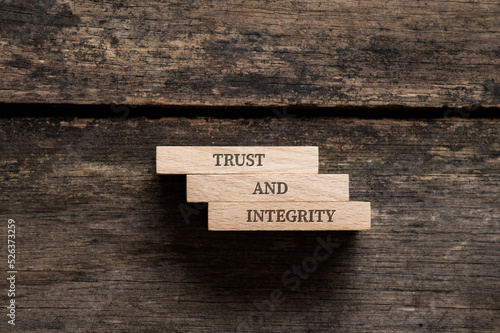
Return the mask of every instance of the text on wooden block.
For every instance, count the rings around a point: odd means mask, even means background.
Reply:
[[[251,202],[247,203],[223,202],[210,202],[208,209],[208,230],[228,231],[232,230],[236,231],[265,230],[273,231],[288,230],[366,230],[370,229],[371,219],[370,202]]]
[[[239,175],[187,175],[187,202],[240,201],[244,202],[253,201],[349,201],[349,176],[345,174],[243,174]]]
[[[157,174],[214,174],[237,173],[318,173],[318,147],[304,146],[273,147],[269,146],[186,146],[158,146],[157,151]]]

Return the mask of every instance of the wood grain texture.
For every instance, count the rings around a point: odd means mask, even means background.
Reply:
[[[259,175],[245,174],[243,175],[187,175],[186,180],[187,202],[206,202],[223,201],[227,202],[238,201],[242,202],[257,201],[349,201],[349,174],[323,174],[319,175],[299,174],[263,174]]]
[[[18,227],[18,332],[41,332],[233,332],[251,316],[260,323],[258,305],[268,301],[273,290],[281,289],[285,298],[262,322],[260,332],[319,332],[498,332],[500,327],[500,280],[499,264],[500,225],[499,196],[500,120],[475,119],[393,120],[364,120],[331,118],[271,119],[166,118],[94,119],[54,118],[24,119],[0,119],[0,232],[4,234],[8,217],[15,219]],[[197,213],[184,220],[178,205],[185,205],[185,176],[158,176],[155,172],[155,147],[161,145],[320,145],[320,173],[350,173],[350,200],[372,202],[372,230],[359,232],[218,232],[207,231],[207,210],[190,204]],[[282,275],[314,254],[320,237],[339,244],[332,254],[293,291],[282,280]],[[0,276],[0,304],[7,304],[5,275]],[[0,253],[7,253],[3,236],[0,240]],[[7,330],[3,319],[0,330]]]
[[[47,103],[178,105],[250,105],[267,106],[274,105],[363,106],[397,105],[423,107],[500,106],[500,59],[498,46],[500,42],[500,3],[496,0],[395,1],[391,0],[331,1],[322,0],[302,1],[281,0],[269,2],[253,1],[163,1],[143,0],[98,2],[87,0],[3,0],[0,7],[0,102]]]
[[[371,218],[370,202],[358,202],[352,201],[350,202],[232,202],[210,202],[208,206],[208,229],[212,231],[298,231],[341,230],[346,231],[369,230]]]
[[[238,146],[159,146],[156,149],[156,168],[158,174],[213,174],[256,173],[318,173],[319,158],[318,147],[294,146],[285,147],[255,146],[244,147]]]

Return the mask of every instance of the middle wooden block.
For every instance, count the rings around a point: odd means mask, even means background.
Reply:
[[[241,174],[239,175],[187,175],[187,202],[215,202],[219,201],[230,202],[261,201],[349,201],[349,174]]]

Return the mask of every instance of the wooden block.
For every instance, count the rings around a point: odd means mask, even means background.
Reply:
[[[157,148],[157,174],[215,174],[238,173],[318,173],[319,156],[318,147],[308,146],[290,146],[284,147],[262,146],[165,146]]]
[[[246,174],[242,175],[187,175],[187,202],[212,202],[219,201],[228,202],[271,201],[349,201],[349,176],[345,174]]]
[[[208,209],[208,229],[214,231],[253,231],[264,230],[273,231],[296,230],[370,230],[371,220],[370,202],[257,202],[243,203],[221,202],[210,202]]]

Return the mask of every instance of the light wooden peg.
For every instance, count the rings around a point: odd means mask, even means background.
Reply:
[[[370,229],[371,220],[370,203],[366,202],[251,202],[247,203],[223,202],[210,202],[208,209],[208,230],[219,231],[255,231],[262,230],[273,231],[296,230],[366,230]]]
[[[239,173],[318,173],[318,147],[308,146],[289,146],[283,147],[261,146],[158,146],[157,151],[157,174],[216,174]]]

